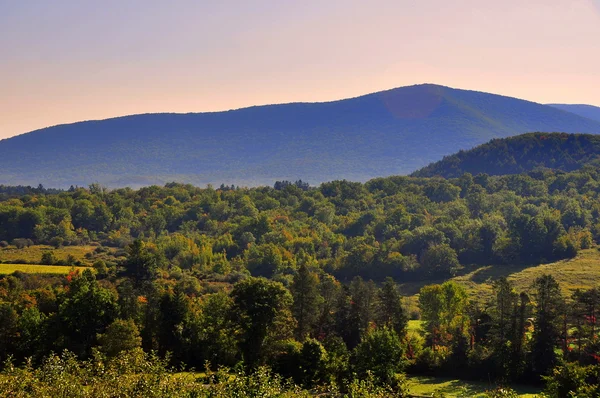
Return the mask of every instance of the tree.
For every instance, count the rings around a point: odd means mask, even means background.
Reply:
[[[392,278],[388,277],[381,288],[378,292],[377,313],[377,323],[390,329],[395,331],[398,336],[404,336],[408,320],[407,316],[405,314],[402,306],[401,297],[396,284]]]
[[[512,285],[505,277],[502,277],[494,282],[495,299],[490,313],[492,318],[490,334],[491,334],[490,344],[494,349],[495,358],[500,372],[504,376],[509,374],[511,370],[511,354],[510,349],[516,342],[511,341],[511,337],[516,338],[520,338],[512,333],[514,326],[514,319],[517,315],[518,303],[519,297],[514,291]]]
[[[597,317],[600,310],[600,291],[596,288],[585,291],[576,290],[572,296],[574,304],[571,311],[574,322],[575,330],[575,336],[577,340],[578,354],[583,363],[595,363],[594,355],[595,357],[597,334]]]
[[[401,341],[396,332],[385,327],[376,329],[367,333],[359,345],[355,349],[354,354],[357,372],[361,378],[367,377],[369,371],[372,372],[377,379],[382,384],[391,384],[394,379],[396,374],[402,370],[403,362],[403,350]]]
[[[18,325],[18,314],[10,303],[0,303],[0,361],[4,361],[11,353],[14,346],[17,341],[19,332]]]
[[[138,285],[144,281],[154,278],[158,269],[158,264],[155,256],[150,253],[147,248],[145,243],[141,239],[137,239],[128,246],[128,257],[125,263],[125,274],[131,277],[134,281]]]
[[[277,316],[290,307],[292,300],[290,293],[281,283],[259,278],[251,277],[236,284],[231,293],[233,300],[232,315],[242,331],[239,342],[239,346],[246,366],[252,369],[263,360],[264,343],[270,330],[275,324]]]
[[[540,375],[548,375],[557,363],[558,359],[555,352],[555,348],[561,335],[562,325],[562,318],[561,316],[564,312],[564,302],[561,294],[559,285],[553,277],[549,275],[543,275],[535,280],[533,287],[535,292],[534,295],[536,301],[532,351],[532,365],[535,372]]]
[[[366,333],[369,328],[371,323],[375,320],[376,287],[373,281],[366,282],[360,277],[355,277],[352,281],[350,285],[351,300],[350,305],[350,321],[359,332],[359,338]]]
[[[454,276],[456,272],[460,267],[456,251],[446,244],[437,244],[431,246],[425,250],[421,257],[421,263],[429,275],[450,276]]]
[[[192,360],[196,361],[197,365],[204,365],[207,360],[211,366],[216,367],[220,365],[229,366],[235,365],[238,352],[236,345],[236,339],[239,335],[239,330],[232,316],[233,312],[232,308],[233,304],[232,298],[224,292],[214,293],[203,297],[192,325],[188,325],[190,337],[187,349],[191,357],[187,363],[193,366]]]
[[[57,260],[53,252],[52,251],[48,251],[43,253],[41,259],[41,264],[46,265],[52,265],[56,264]]]
[[[113,322],[117,314],[116,298],[112,292],[99,286],[91,270],[87,269],[81,275],[73,277],[70,283],[68,292],[64,300],[59,306],[58,317],[62,334],[65,339],[65,347],[81,356],[88,355],[92,346],[96,341],[97,335],[103,333],[106,327]]]
[[[440,285],[429,285],[422,288],[419,293],[419,304],[422,318],[425,323],[425,329],[428,335],[428,339],[434,351],[438,345],[447,345],[452,342],[447,339],[456,335],[457,332],[464,333],[468,325],[468,318],[466,312],[468,301],[468,297],[464,288],[452,281],[448,281]]]
[[[114,357],[123,351],[127,351],[132,350],[141,346],[141,340],[140,333],[135,323],[132,319],[127,320],[117,319],[108,327],[104,333],[98,336],[98,343],[99,341],[101,351],[105,353],[109,357]]]
[[[302,264],[294,278],[291,288],[291,292],[294,300],[292,312],[297,322],[296,336],[299,341],[303,341],[310,333],[313,329],[319,316],[318,307],[322,299],[319,294],[318,287],[319,282],[316,274],[312,273],[305,264]]]

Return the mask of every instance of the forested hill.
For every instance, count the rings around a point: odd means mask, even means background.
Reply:
[[[498,137],[505,137],[532,131],[552,131],[600,133],[600,123],[552,107],[508,97],[431,85],[421,85],[395,89],[350,99],[324,103],[300,103],[254,107],[224,112],[187,114],[149,114],[55,126],[0,141],[0,184],[67,187],[98,182],[109,187],[140,186],[173,181],[202,184],[270,185],[277,180],[304,180],[313,184],[336,179],[363,181],[376,177],[408,173],[461,149],[469,148]]]
[[[590,105],[576,104],[549,104],[550,106],[569,112],[597,121],[600,121],[600,107]]]
[[[523,173],[540,167],[567,171],[575,170],[587,164],[597,163],[600,156],[600,136],[584,134],[544,133],[530,133],[518,136],[502,139],[494,139],[487,143],[467,151],[460,151],[453,155],[444,157],[443,160],[433,163],[413,173],[414,176],[425,177],[439,176],[447,178],[458,177],[467,172],[473,174],[485,173],[491,175],[502,175]]]

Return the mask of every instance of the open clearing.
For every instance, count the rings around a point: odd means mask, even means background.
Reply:
[[[21,264],[0,264],[0,275],[12,274],[13,272],[18,271],[26,273],[37,274],[59,274],[66,275],[73,269],[83,271],[86,267],[58,266],[43,265]]]
[[[530,292],[533,281],[543,274],[550,274],[558,281],[565,297],[570,297],[576,289],[587,289],[600,286],[600,251],[594,248],[580,251],[576,258],[552,263],[532,266],[519,266],[501,265],[481,267],[476,269],[467,270],[462,274],[450,279],[465,287],[471,297],[476,297],[480,303],[487,303],[493,295],[492,282],[505,275],[514,285],[517,292]],[[401,290],[404,295],[413,297],[411,301],[416,303],[416,296],[420,288],[427,284],[442,283],[446,280],[438,280],[425,283],[406,283],[401,285]]]
[[[485,397],[485,391],[495,389],[496,386],[480,382],[463,381],[449,378],[416,376],[414,377],[409,377],[409,385],[410,393],[421,396],[431,396],[436,392],[445,394],[448,397],[461,397],[470,398]],[[541,391],[532,387],[522,386],[511,386],[519,395],[519,397],[528,398],[533,398],[538,396]]]
[[[18,264],[24,261],[32,264],[39,263],[44,252],[52,251],[58,260],[65,260],[69,254],[70,255],[74,256],[75,260],[80,260],[82,264],[91,265],[90,261],[84,257],[85,255],[94,251],[95,246],[64,246],[57,249],[51,246],[45,245],[35,245],[19,249],[13,246],[0,249],[0,261],[7,262],[13,262]]]

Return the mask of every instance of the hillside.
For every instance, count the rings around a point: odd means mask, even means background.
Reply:
[[[485,173],[491,175],[517,174],[530,171],[536,168],[541,167],[569,171],[575,170],[586,164],[597,162],[600,156],[600,136],[581,134],[549,133],[531,133],[502,139],[494,139],[487,143],[467,151],[460,151],[453,155],[444,157],[443,160],[433,163],[413,173],[414,176],[423,177],[441,176],[447,178],[457,177],[466,172],[473,174]]]
[[[549,104],[550,106],[569,112],[597,121],[600,121],[600,107],[590,105],[576,104]]]
[[[600,133],[600,123],[547,106],[512,98],[433,85],[420,85],[395,89],[345,100],[323,103],[298,103],[254,107],[223,112],[186,114],[147,114],[55,126],[0,141],[0,166],[3,170],[0,184],[22,184],[67,187],[72,184],[85,185],[96,181],[109,186],[139,186],[170,181],[244,185],[271,184],[276,180],[302,179],[314,183],[335,179],[364,180],[375,177],[408,173],[453,152],[483,143],[493,138],[510,136],[531,131],[554,131]]]
[[[513,284],[517,291],[530,291],[532,282],[537,278],[545,274],[552,275],[559,283],[564,297],[570,297],[577,289],[586,290],[596,287],[600,282],[600,269],[598,265],[600,261],[600,251],[596,248],[581,251],[576,258],[563,260],[557,262],[537,264],[532,266],[525,266],[513,265],[501,267],[490,266],[476,267],[450,279],[464,287],[477,303],[485,305],[493,298],[493,282],[502,277],[507,277]],[[410,305],[416,302],[415,296],[424,285],[434,283],[443,283],[446,279],[440,279],[423,282],[409,282],[401,285],[401,290],[407,297],[406,302]]]

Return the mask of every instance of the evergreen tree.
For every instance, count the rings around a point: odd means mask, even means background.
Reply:
[[[543,275],[535,280],[533,287],[535,291],[535,316],[532,349],[532,365],[535,373],[541,375],[548,375],[551,370],[556,366],[558,359],[555,352],[555,348],[561,336],[562,324],[562,318],[561,316],[564,312],[564,302],[560,292],[560,287],[554,278],[549,275]]]
[[[306,264],[302,264],[294,278],[293,282],[290,289],[294,300],[293,305],[293,314],[297,322],[296,337],[299,341],[303,341],[306,337],[310,335],[316,323],[318,315],[318,307],[322,299],[319,294],[318,287],[319,282],[317,276],[309,270]]]
[[[377,313],[377,323],[395,331],[398,336],[404,336],[408,320],[408,319],[404,312],[402,305],[401,297],[396,284],[392,278],[388,277],[381,288],[378,292]]]
[[[272,281],[262,278],[251,277],[236,284],[231,293],[233,300],[232,315],[242,331],[240,338],[239,345],[246,367],[253,368],[260,364],[264,357],[264,343],[272,327],[276,325],[275,321],[280,312],[287,310],[291,304],[292,300],[290,293],[281,283]]]

